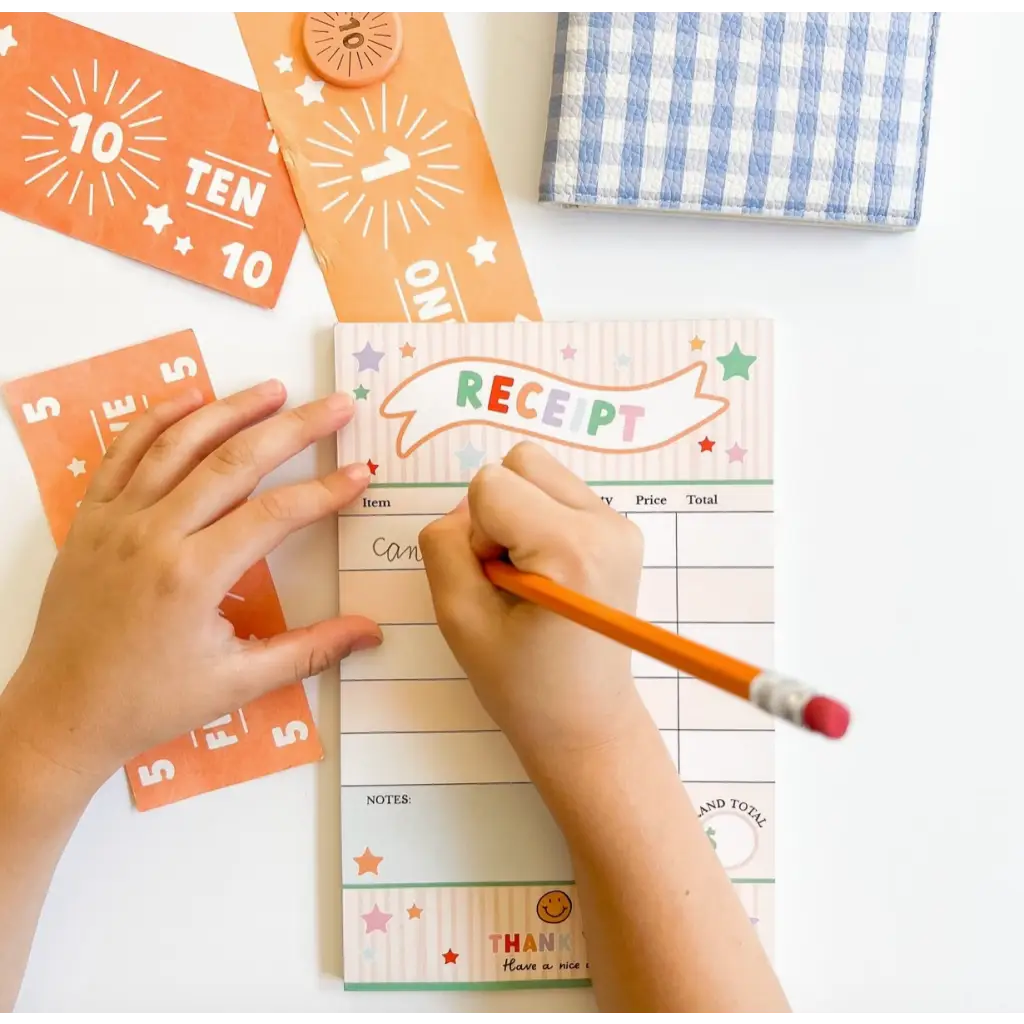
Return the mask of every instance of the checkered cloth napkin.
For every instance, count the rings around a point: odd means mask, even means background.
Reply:
[[[896,228],[914,227],[920,219],[938,13],[771,14],[669,13],[564,13],[559,16],[548,132],[540,191],[540,201],[587,207],[623,207],[774,218]]]

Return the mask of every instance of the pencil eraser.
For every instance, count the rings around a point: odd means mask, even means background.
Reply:
[[[845,706],[827,696],[814,696],[808,701],[803,710],[803,725],[809,729],[820,733],[831,739],[841,738],[847,731],[850,720],[850,712]]]

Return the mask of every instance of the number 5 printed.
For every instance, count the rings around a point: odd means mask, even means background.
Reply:
[[[309,736],[309,730],[305,723],[298,721],[291,721],[283,728],[275,727],[271,730],[275,746],[280,747],[293,744],[297,741],[306,741]]]
[[[163,781],[169,781],[174,778],[175,770],[173,763],[165,758],[155,760],[151,766],[142,765],[137,769],[141,785],[146,786],[156,785]]]
[[[178,357],[171,363],[164,362],[160,364],[160,370],[164,382],[169,383],[180,381],[188,377],[193,377],[197,374],[198,368],[196,363],[191,357]]]
[[[38,423],[50,417],[59,417],[61,409],[59,401],[51,397],[42,397],[34,404],[25,402],[22,406],[22,413],[28,423]]]

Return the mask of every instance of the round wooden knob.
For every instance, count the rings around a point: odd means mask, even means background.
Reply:
[[[310,63],[324,80],[338,86],[356,88],[380,81],[390,72],[399,58],[402,46],[402,29],[400,15],[396,13],[306,13],[303,31],[303,43]]]

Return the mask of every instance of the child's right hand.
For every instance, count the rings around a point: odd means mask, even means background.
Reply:
[[[614,743],[640,728],[654,730],[631,677],[630,650],[530,603],[523,602],[495,588],[481,570],[481,560],[506,553],[518,569],[542,575],[630,614],[635,611],[642,560],[643,541],[637,526],[609,508],[587,485],[536,444],[521,443],[511,450],[500,465],[485,466],[471,482],[467,501],[422,531],[420,546],[441,631],[491,717],[504,731],[529,769],[555,770],[562,754],[589,750]]]

